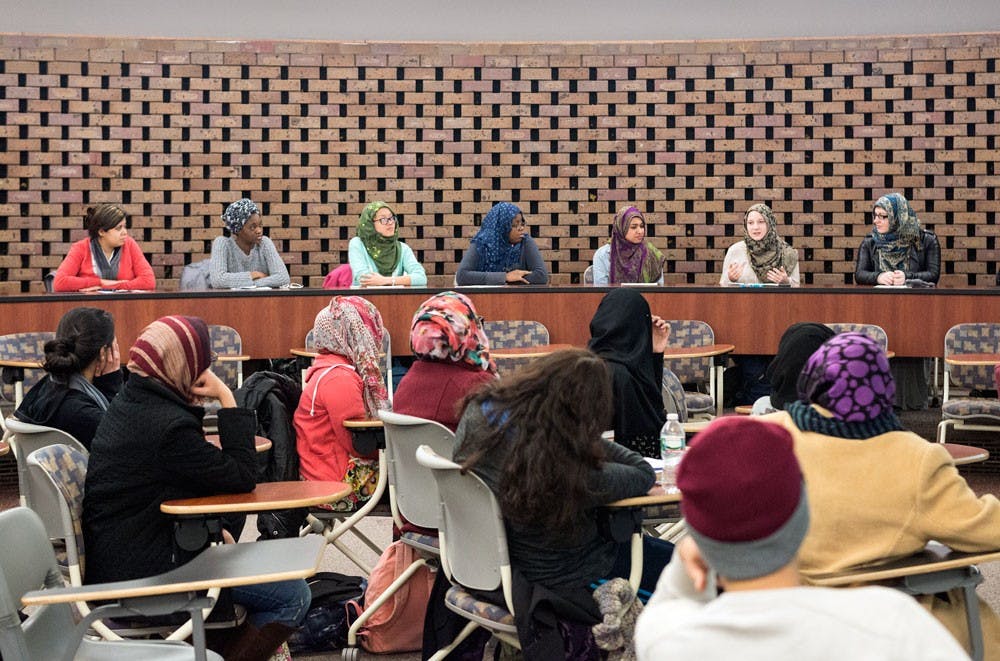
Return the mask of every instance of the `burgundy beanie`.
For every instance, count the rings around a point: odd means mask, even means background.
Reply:
[[[690,533],[707,561],[722,576],[736,581],[768,575],[789,563],[795,556],[808,528],[808,507],[801,470],[793,451],[793,441],[789,432],[779,425],[745,416],[729,416],[715,420],[694,437],[678,469],[677,484],[682,494],[681,510]]]

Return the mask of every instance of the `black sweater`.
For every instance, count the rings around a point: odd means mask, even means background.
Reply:
[[[940,248],[938,240],[934,234],[925,230],[921,230],[920,237],[920,250],[911,249],[904,272],[906,279],[917,279],[937,284],[940,274]],[[862,285],[876,285],[879,273],[875,246],[873,237],[868,236],[863,241],[860,247],[856,264],[855,283]]]
[[[251,491],[255,488],[254,412],[234,407],[219,411],[220,450],[206,442],[202,426],[204,408],[192,406],[154,379],[132,375],[101,421],[91,447],[83,506],[83,528],[86,551],[85,582],[90,583],[136,579],[160,573],[173,567],[173,518],[160,512],[160,504],[166,500]]]
[[[46,375],[29,390],[14,415],[21,421],[55,428],[68,433],[89,449],[96,430],[104,412],[96,402],[83,392],[68,387],[53,380],[50,375]],[[123,375],[120,369],[94,379],[93,384],[109,401],[113,400],[122,387]]]

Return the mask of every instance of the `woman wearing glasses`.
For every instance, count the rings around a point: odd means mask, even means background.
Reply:
[[[412,249],[398,239],[398,220],[392,209],[383,201],[374,201],[366,205],[359,218],[356,237],[349,242],[348,256],[353,278],[353,286],[405,286],[424,287],[427,283],[426,271],[416,259]]]
[[[902,286],[910,279],[936,284],[940,274],[940,247],[935,234],[921,228],[916,214],[904,196],[898,193],[891,193],[879,198],[874,205],[872,215],[873,231],[862,242],[856,263],[855,280],[857,284],[872,285]]]
[[[258,207],[251,199],[243,198],[229,205],[222,216],[226,232],[212,242],[210,272],[210,283],[213,288],[283,287],[289,284],[290,280],[288,272],[272,241],[263,232],[263,224]]]
[[[549,279],[547,268],[536,245],[528,232],[525,220],[521,211],[516,205],[506,202],[502,202],[495,205],[484,218],[477,234],[472,238],[456,273],[456,285],[548,284]]]

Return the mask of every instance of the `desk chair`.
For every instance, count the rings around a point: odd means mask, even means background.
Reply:
[[[54,444],[64,444],[73,448],[85,456],[89,454],[86,448],[70,434],[54,428],[24,422],[12,416],[6,420],[7,438],[16,459],[20,494],[20,505],[36,509],[32,497],[32,480],[27,467],[27,457],[36,450]]]
[[[685,390],[685,399],[687,414],[692,417],[713,417],[718,408],[717,403],[721,403],[722,384],[721,365],[717,371],[713,357],[695,358],[672,358],[664,356],[664,367],[670,369],[683,384],[694,384],[697,390]],[[669,320],[670,331],[669,344],[670,348],[681,347],[697,347],[715,344],[714,331],[708,323],[696,320]],[[708,394],[702,392],[707,386]]]
[[[971,354],[976,353],[993,354],[1000,353],[1000,323],[968,323],[955,325],[945,334],[942,409],[942,419],[938,426],[937,442],[945,443],[948,429],[976,431],[1000,431],[1000,401],[995,397],[972,397],[952,398],[951,386],[972,390],[991,390],[995,388],[993,365],[982,365],[966,366],[950,364],[947,360],[955,354]]]
[[[441,568],[453,585],[446,593],[446,607],[469,621],[453,642],[433,655],[430,661],[440,661],[471,634],[478,627],[483,627],[501,640],[520,650],[520,645],[515,624],[512,597],[512,573],[508,554],[506,532],[499,504],[491,490],[480,478],[470,471],[463,474],[459,465],[442,457],[428,446],[421,446],[416,453],[417,463],[430,470],[437,485],[440,503],[439,536]],[[505,606],[499,606],[475,596],[469,589],[487,592],[502,589]]]
[[[76,626],[69,602],[38,606],[23,623],[19,614],[22,597],[43,585],[54,593],[63,583],[44,525],[35,513],[25,507],[0,512],[0,535],[4,540],[4,552],[0,557],[0,653],[5,661],[47,661],[51,659],[116,660],[135,659],[190,660],[194,651],[196,658],[222,661],[221,657],[205,649],[204,629],[196,626],[194,636],[195,649],[181,641],[96,641],[83,637],[89,625],[90,615]],[[146,598],[151,612],[162,613],[190,610],[200,623],[200,609],[209,599],[182,595],[173,599],[166,598],[157,605],[155,599]],[[122,606],[109,605],[100,607],[107,617],[121,615]],[[90,586],[96,591],[104,586]],[[123,584],[104,584],[117,587]]]
[[[582,278],[582,283],[586,285],[590,285],[594,284],[594,277],[593,272],[594,270],[593,265],[590,265],[585,268]]]
[[[547,345],[550,343],[548,330],[541,322],[525,320],[500,320],[496,321],[484,321],[482,325],[484,332],[490,341],[490,347],[495,349],[518,348],[523,348]],[[493,355],[499,374],[509,373],[530,361],[529,357],[507,357],[500,355]]]
[[[851,332],[860,333],[870,338],[880,345],[883,351],[888,351],[888,339],[886,331],[880,326],[873,324],[847,322],[829,323],[824,324],[836,334]]]
[[[332,544],[368,576],[373,568],[339,539],[344,534],[349,531],[376,554],[380,556],[385,550],[356,527],[359,521],[370,514],[377,515],[377,509],[388,484],[388,461],[386,457],[386,443],[380,420],[347,420],[344,425],[351,431],[355,452],[360,456],[367,456],[377,450],[378,474],[376,485],[371,497],[355,508],[347,499],[333,503],[333,508],[313,508],[306,518],[305,525],[300,531],[300,536],[312,533],[322,534],[328,543]],[[342,505],[344,509],[338,509],[338,505]]]
[[[1000,560],[1000,551],[981,553],[967,553],[957,552],[937,542],[931,542],[919,553],[887,563],[814,576],[808,579],[810,584],[827,587],[856,586],[860,584],[891,581],[891,586],[910,595],[929,595],[961,588],[966,611],[966,621],[970,644],[970,654],[973,660],[980,661],[984,655],[979,606],[976,587],[984,580],[976,564]]]
[[[378,414],[384,425],[390,507],[394,523],[401,531],[406,522],[424,529],[437,529],[439,525],[439,502],[436,483],[430,471],[415,461],[416,450],[422,445],[426,445],[442,456],[451,456],[455,441],[454,435],[447,427],[430,420],[381,410]],[[347,646],[342,652],[344,661],[357,661],[357,634],[371,616],[386,602],[397,593],[418,570],[429,563],[437,563],[440,556],[438,536],[406,531],[401,534],[400,541],[415,549],[419,557],[371,604],[367,604],[365,610],[349,629]]]
[[[211,324],[208,328],[211,344],[211,350],[217,357],[213,370],[231,390],[235,390],[243,385],[243,363],[251,357],[242,353],[242,338],[236,330],[230,326]]]
[[[29,389],[46,374],[39,365],[44,359],[44,345],[55,338],[55,332],[23,332],[0,336],[0,366],[5,362],[18,363],[39,363],[38,368],[14,365],[2,367],[4,385],[0,391],[0,397],[3,401],[12,402],[15,408],[20,405],[25,389]],[[13,390],[8,386],[13,383]]]
[[[76,448],[62,444],[54,444],[36,450],[27,457],[27,467],[35,486],[33,510],[40,518],[50,539],[61,541],[64,549],[63,558],[58,558],[71,586],[82,586],[85,563],[85,551],[82,527],[82,509],[88,457]],[[160,634],[168,640],[183,640],[191,635],[193,621],[177,627],[131,627],[113,630],[98,619],[90,626],[105,640],[115,640]],[[84,618],[92,612],[87,602],[75,602],[77,609]],[[214,603],[220,591],[214,588],[207,595]],[[206,619],[211,611],[209,606],[199,616]],[[234,626],[237,621],[222,622],[222,626]]]

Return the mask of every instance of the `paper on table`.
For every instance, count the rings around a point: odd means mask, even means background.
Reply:
[[[662,470],[663,466],[663,462],[661,458],[644,457],[645,461],[655,470],[658,471]]]

